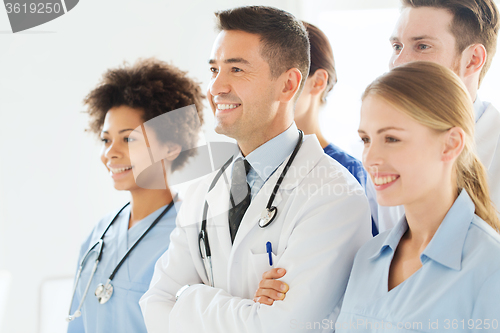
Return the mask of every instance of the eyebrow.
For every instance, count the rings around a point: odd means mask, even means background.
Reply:
[[[127,131],[132,131],[140,133],[134,129],[122,129],[124,130],[120,130],[118,133],[120,134]],[[102,131],[101,133],[109,134],[109,132],[107,131]]]
[[[413,41],[417,41],[426,39],[431,40],[436,40],[438,39],[434,37],[429,35],[420,35],[422,36],[417,36],[409,38]],[[391,42],[398,42],[400,41],[398,37],[396,36],[391,36],[389,40]]]
[[[381,134],[382,133],[389,130],[393,130],[406,131],[402,128],[395,127],[393,126],[389,126],[391,127],[386,127],[378,130],[377,133],[377,134]],[[360,129],[358,129],[358,133],[362,134],[366,134],[366,132],[364,130]]]
[[[225,59],[223,62],[226,64],[238,63],[242,63],[247,65],[251,65],[250,62],[243,58],[228,58],[230,59]],[[209,64],[215,64],[217,61],[214,59],[210,59],[209,62]]]

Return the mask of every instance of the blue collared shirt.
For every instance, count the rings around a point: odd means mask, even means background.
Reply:
[[[475,207],[466,191],[462,190],[430,242],[420,256],[422,267],[399,285],[389,291],[388,286],[389,269],[397,246],[408,228],[405,217],[392,229],[381,234],[370,241],[361,248],[356,256],[339,317],[336,323],[336,332],[486,332],[500,332],[500,235],[474,213]]]
[[[246,156],[246,159],[252,167],[247,176],[247,181],[251,189],[251,195],[253,199],[267,180],[274,172],[293,151],[298,141],[299,135],[295,122],[293,122],[291,126],[286,130],[272,139],[263,144]],[[243,158],[240,151],[236,158]]]

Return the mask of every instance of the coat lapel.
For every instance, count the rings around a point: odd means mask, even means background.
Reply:
[[[489,169],[493,160],[494,154],[498,144],[500,135],[500,114],[491,103],[476,124],[475,131],[475,137],[477,153],[479,158],[486,168]]]
[[[212,249],[221,249],[221,252],[227,260],[231,251],[231,241],[228,222],[229,197],[230,185],[230,176],[231,164],[221,176],[212,190],[206,194],[206,201],[209,207],[207,217],[207,231]],[[212,257],[215,258],[221,254],[212,253]],[[218,244],[216,246],[211,244]]]
[[[234,241],[231,255],[229,261],[230,266],[234,260],[234,256],[237,252],[244,241],[249,232],[255,228],[260,228],[258,225],[258,220],[261,214],[264,210],[275,186],[290,156],[278,167],[278,168],[265,183],[261,189],[252,201],[242,220]],[[309,135],[305,137],[302,147],[297,154],[280,187],[272,204],[274,206],[279,207],[283,197],[283,191],[291,191],[298,186],[309,173],[313,167],[317,164],[318,160],[312,161],[310,156],[321,156],[317,151],[322,149],[315,136]],[[278,213],[275,219],[279,219],[280,212],[278,207]]]

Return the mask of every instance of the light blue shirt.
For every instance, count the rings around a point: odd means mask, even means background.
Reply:
[[[442,222],[431,241],[420,256],[422,267],[402,283],[389,291],[388,286],[389,270],[394,253],[402,237],[408,228],[405,217],[392,229],[381,234],[364,245],[357,253],[351,273],[341,311],[335,326],[337,332],[496,332],[500,332],[500,236],[485,222],[474,214],[475,207],[466,191],[462,191]]]
[[[154,270],[154,266],[158,258],[167,250],[170,239],[170,234],[175,227],[176,210],[173,206],[141,241],[129,255],[117,272],[112,282],[114,289],[113,295],[107,303],[99,304],[94,294],[98,284],[105,284],[111,274],[123,256],[166,207],[162,207],[128,229],[130,213],[130,204],[122,212],[107,232],[104,241],[103,255],[96,271],[81,311],[82,315],[68,324],[68,333],[121,333],[126,332],[143,333],[147,332],[138,302],[141,297],[148,289]],[[73,314],[81,300],[97,255],[95,250],[84,266],[72,306]],[[82,246],[78,262],[79,266],[83,256],[93,244],[97,242],[117,211],[104,218],[99,222]]]
[[[263,144],[246,156],[246,159],[252,167],[247,176],[247,181],[251,189],[251,196],[253,199],[267,180],[274,172],[293,151],[298,141],[299,135],[295,122],[293,122],[291,126],[286,130],[272,139]],[[239,152],[236,159],[242,158],[241,152]]]

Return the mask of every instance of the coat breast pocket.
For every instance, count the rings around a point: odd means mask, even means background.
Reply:
[[[253,272],[249,276],[249,288],[255,291],[257,290],[259,282],[262,280],[262,275],[273,268],[278,266],[275,265],[279,258],[280,257],[271,252],[273,265],[271,267],[268,253],[254,253],[254,251],[250,250],[249,261],[249,272]]]

